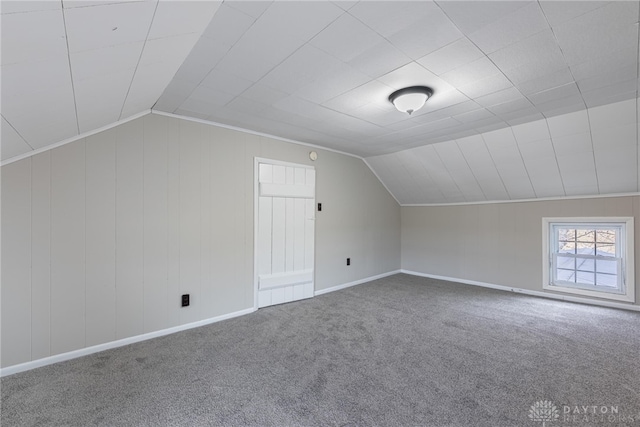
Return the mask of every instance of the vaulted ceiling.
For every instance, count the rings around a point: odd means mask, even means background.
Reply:
[[[2,160],[10,159],[144,112],[154,111],[195,118],[343,151],[364,157],[398,200],[403,204],[462,202],[638,192],[638,165],[639,1],[359,1],[238,1],[210,2],[168,1],[65,1],[2,2]],[[428,85],[435,92],[424,108],[411,116],[398,112],[387,100],[393,90],[412,85]]]

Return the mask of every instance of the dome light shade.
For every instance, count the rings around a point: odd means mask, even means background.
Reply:
[[[431,88],[423,86],[414,86],[401,89],[394,92],[389,96],[389,100],[400,112],[404,112],[410,115],[422,107],[428,99],[433,94],[433,90]]]

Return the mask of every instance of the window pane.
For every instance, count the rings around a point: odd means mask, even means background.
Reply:
[[[574,242],[565,242],[559,241],[558,244],[558,252],[561,253],[568,253],[575,254],[576,248],[576,246]]]
[[[590,285],[594,285],[595,277],[594,273],[578,271],[577,274],[577,283],[587,284]]]
[[[601,274],[597,274],[597,285],[600,286],[610,288],[614,288],[614,289],[618,288],[617,277],[617,275]]]
[[[591,272],[595,272],[595,264],[594,259],[589,259],[579,258],[577,259],[576,260],[576,269],[578,270]]]
[[[573,270],[557,269],[556,272],[556,279],[560,281],[572,282],[575,283],[575,271]]]
[[[612,243],[612,244],[616,242],[616,230],[607,230],[599,229],[596,233],[596,241],[600,243]]]
[[[596,260],[596,264],[597,270],[598,273],[617,274],[618,260]]]
[[[559,255],[557,256],[556,267],[558,268],[571,269],[571,270],[575,269],[575,258],[573,257]]]
[[[580,241],[577,245],[577,254],[586,255],[595,255],[595,243],[580,243]]]
[[[579,229],[576,231],[577,237],[577,241],[580,242],[595,242],[595,231],[592,229],[586,230],[588,229]]]
[[[616,256],[615,248],[615,244],[609,244],[597,243],[597,255],[602,256],[612,256],[612,257]]]
[[[575,239],[576,230],[572,228],[561,228],[559,227],[555,230],[557,230],[558,236],[558,240],[565,241],[574,241]]]

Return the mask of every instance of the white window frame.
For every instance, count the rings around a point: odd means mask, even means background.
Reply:
[[[543,280],[543,289],[553,291],[627,302],[635,302],[635,286],[634,267],[635,263],[634,250],[634,217],[560,217],[558,218],[542,218]],[[622,262],[619,269],[619,274],[622,280],[621,290],[603,291],[582,288],[578,285],[573,285],[558,283],[553,283],[554,253],[552,246],[556,244],[553,227],[558,224],[570,226],[590,225],[597,226],[621,226],[620,241],[616,242],[622,251]]]

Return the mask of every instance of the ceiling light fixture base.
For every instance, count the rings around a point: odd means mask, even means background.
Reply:
[[[431,88],[424,86],[412,86],[395,91],[389,96],[389,100],[399,111],[407,113],[410,115],[422,107],[433,94],[433,90]]]

